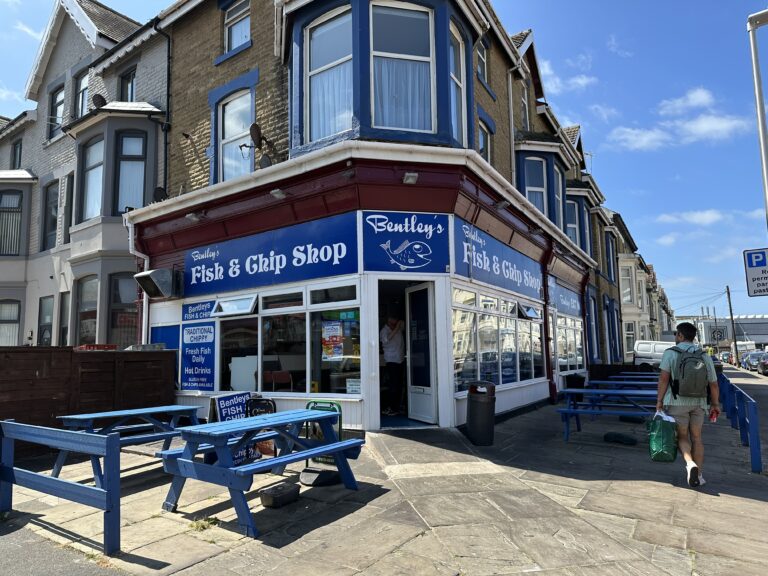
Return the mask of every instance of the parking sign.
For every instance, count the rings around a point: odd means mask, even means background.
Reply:
[[[763,249],[745,250],[744,255],[745,269],[747,285],[747,291],[749,296],[768,296],[768,248]]]

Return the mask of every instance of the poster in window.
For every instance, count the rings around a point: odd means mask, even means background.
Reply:
[[[337,320],[324,320],[322,323],[321,345],[322,343],[322,359],[327,360],[342,356],[343,354],[343,338],[342,323]]]

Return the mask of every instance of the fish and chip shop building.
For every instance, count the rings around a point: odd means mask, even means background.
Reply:
[[[178,284],[174,293],[143,299],[144,341],[178,349],[178,403],[200,406],[200,416],[207,417],[211,396],[228,391],[252,391],[275,400],[279,410],[299,408],[314,398],[341,402],[345,427],[371,430],[403,424],[454,427],[465,423],[468,383],[481,379],[496,384],[497,414],[551,398],[563,384],[564,374],[585,373],[583,297],[588,268],[554,249],[554,242],[541,227],[532,232],[519,216],[479,205],[477,186],[464,175],[442,184],[454,190],[447,196],[436,189],[456,167],[436,171],[433,191],[420,192],[399,182],[385,194],[356,192],[344,201],[338,195],[302,200],[300,182],[294,190],[284,183],[279,187],[288,198],[276,203],[273,184],[259,195],[259,208],[247,214],[255,193],[180,197],[130,213],[126,219],[136,255],[144,261],[144,270],[170,270]],[[406,415],[393,421],[382,413],[389,383],[378,335],[388,316],[402,318],[405,326],[404,392],[400,401]],[[475,197],[468,201],[461,188],[471,186]],[[430,182],[423,166],[421,180]]]

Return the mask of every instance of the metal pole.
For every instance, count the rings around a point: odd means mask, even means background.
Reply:
[[[715,334],[716,344],[716,353],[720,353],[719,346],[719,335],[717,323],[717,316],[716,309],[713,305],[714,323]]]
[[[734,347],[735,361],[735,365],[738,366],[739,364],[739,355],[738,348],[737,339],[734,320],[733,315],[730,291],[728,284],[726,287],[726,291],[729,309],[732,331]]]
[[[759,139],[761,152],[763,185],[766,210],[766,224],[768,227],[768,132],[766,128],[765,108],[764,103],[762,82],[759,63],[758,49],[756,33],[757,29],[768,22],[768,10],[748,16],[747,29],[749,34],[753,69],[753,73],[756,102]]]

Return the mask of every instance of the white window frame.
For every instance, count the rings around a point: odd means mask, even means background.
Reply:
[[[478,62],[477,73],[480,79],[487,84],[488,83],[487,48],[481,40],[478,44],[477,52]]]
[[[563,198],[563,174],[561,170],[557,165],[554,168],[555,175],[554,192],[556,206],[555,207],[555,224],[560,230],[564,229]]]
[[[634,350],[634,344],[637,340],[637,336],[635,324],[634,322],[624,322],[624,336],[625,354],[629,353],[629,352]],[[629,346],[629,340],[630,336],[632,339],[632,347]],[[646,338],[640,338],[644,340]]]
[[[478,137],[478,152],[482,158],[486,160],[490,165],[491,161],[491,132],[485,123],[481,120],[478,124],[478,136],[484,135],[485,140],[486,144],[486,151],[485,155],[479,147],[480,138]]]
[[[461,125],[459,129],[460,136],[459,141],[466,148],[467,134],[466,92],[466,78],[465,61],[466,57],[464,40],[455,24],[451,21],[450,26],[450,34],[458,41],[459,47],[459,60],[460,78],[456,78],[452,70],[449,71],[450,78],[453,83],[460,88],[460,99],[456,106],[459,106],[461,115]],[[456,120],[454,115],[452,122]],[[456,111],[452,111],[452,114]]]
[[[525,163],[532,161],[540,162],[542,166],[543,180],[543,187],[533,186],[529,186],[527,179],[527,172],[523,172],[526,174],[526,182],[525,193],[526,197],[530,202],[529,191],[542,192],[544,200],[544,208],[543,212],[546,216],[548,212],[547,183],[547,163],[545,159],[538,157],[529,157],[525,159]],[[522,166],[526,171],[527,166]]]
[[[354,59],[354,45],[352,51],[349,56],[327,64],[315,70],[310,70],[310,42],[312,30],[333,19],[342,15],[347,12],[351,12],[351,7],[347,5],[332,10],[318,18],[305,27],[304,34],[304,96],[304,141],[309,142],[316,141],[311,139],[311,93],[310,89],[312,76],[338,66]],[[327,138],[334,135],[328,135],[319,139]]]
[[[606,270],[608,278],[613,282],[617,280],[615,272],[616,261],[615,260],[615,244],[616,240],[612,233],[608,231],[606,239]]]
[[[13,343],[3,344],[9,346],[16,346],[20,345],[20,338],[22,334],[21,317],[21,300],[7,299],[4,298],[0,300],[0,304],[4,304],[11,305],[15,304],[16,308],[16,315],[15,320],[7,319],[9,320],[4,320],[0,319],[0,325],[16,325],[16,342]]]
[[[521,92],[521,112],[522,126],[524,130],[530,130],[529,102],[528,104],[529,93],[528,84],[526,79],[523,79],[521,83],[522,87]]]
[[[215,318],[235,316],[245,316],[254,314],[255,306],[258,300],[258,294],[233,296],[225,298],[220,298],[216,300],[209,317]],[[230,311],[226,309],[226,304],[233,304],[244,303],[241,309]]]
[[[234,93],[219,102],[217,106],[218,123],[217,136],[217,148],[218,182],[224,182],[224,158],[223,153],[224,145],[241,138],[249,133],[248,128],[243,132],[231,136],[225,140],[223,137],[224,131],[224,110],[226,105],[244,96],[248,96],[251,114],[251,118],[253,118],[254,105],[253,96],[249,88]],[[249,148],[248,158],[249,170],[247,173],[253,172],[254,168],[253,148]]]
[[[565,231],[567,236],[569,228],[575,228],[575,239],[574,241],[577,246],[581,246],[581,239],[579,223],[580,223],[579,212],[579,202],[566,200],[565,223]],[[575,223],[569,223],[567,220],[568,209],[568,205],[573,205],[575,208],[575,217],[576,219]]]
[[[622,292],[622,303],[633,304],[635,301],[634,293],[635,295],[634,281],[632,272],[632,268],[629,266],[620,266],[620,286],[623,292],[624,278],[625,280],[624,272],[626,271],[628,273],[627,277],[627,283],[629,287],[629,299],[625,300]]]
[[[435,72],[436,64],[435,36],[434,23],[434,11],[419,5],[388,0],[378,0],[370,3],[369,16],[370,71],[370,98],[371,124],[373,128],[380,129],[433,134],[437,132],[436,80]],[[374,58],[380,57],[423,62],[429,62],[430,66],[431,118],[432,126],[430,130],[421,130],[410,128],[380,126],[376,124],[375,103],[374,93],[375,89]],[[374,40],[374,33],[373,14],[376,6],[423,12],[427,13],[429,18],[430,55],[428,59],[424,57],[385,52],[377,52],[373,50]]]
[[[640,310],[644,310],[645,306],[644,305],[645,296],[644,283],[642,280],[638,280],[637,283],[638,296],[637,301],[637,305]]]
[[[593,296],[589,296],[590,318],[589,335],[594,360],[600,360],[601,356],[600,356],[598,332],[599,328],[597,302],[596,298]]]
[[[339,281],[314,284],[307,287],[305,297],[305,306],[307,310],[323,310],[335,307],[343,307],[351,305],[360,305],[361,301],[360,283],[359,280],[343,280]],[[312,292],[320,290],[345,287],[349,287],[354,285],[355,289],[356,298],[348,300],[329,302],[318,304],[311,304],[311,296]]]
[[[243,45],[231,46],[229,44],[229,32],[232,27],[246,18],[250,18],[250,0],[241,0],[236,2],[225,11],[224,18],[225,54]],[[244,4],[247,4],[247,8],[243,12],[233,16],[229,14],[239,8]]]
[[[77,90],[75,111],[77,119],[85,116],[88,112],[88,103],[89,83],[88,80],[90,79],[87,71],[77,78],[76,89]]]
[[[591,242],[592,234],[591,224],[592,222],[591,213],[589,208],[586,208],[585,215],[585,230],[584,239],[585,251],[588,255],[593,256],[593,250]]]

